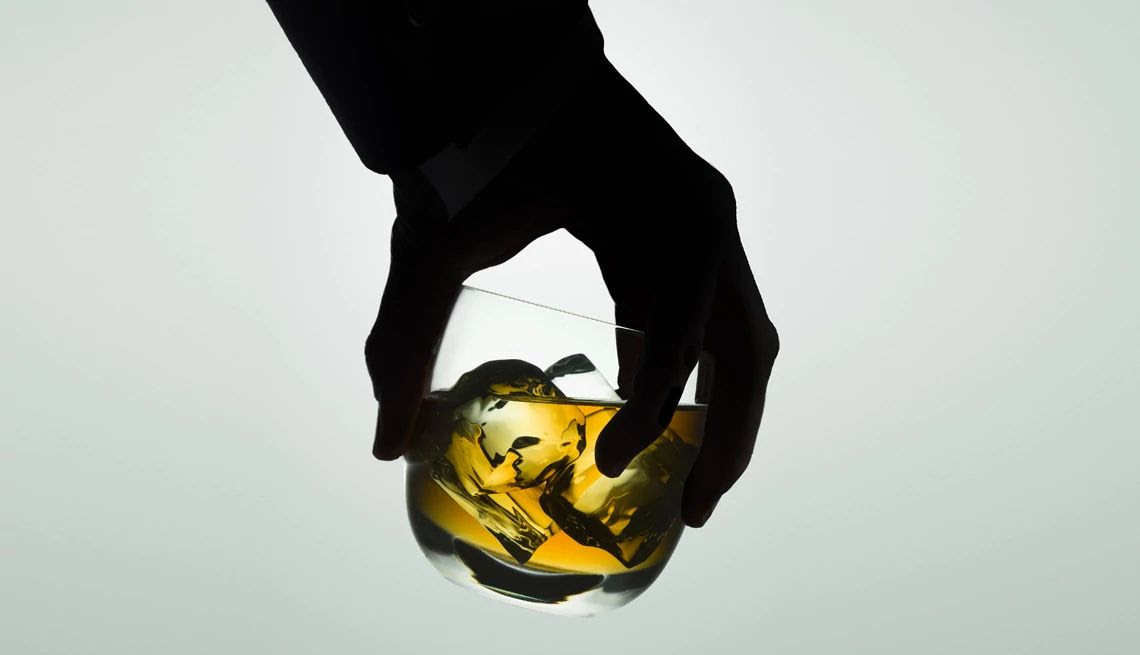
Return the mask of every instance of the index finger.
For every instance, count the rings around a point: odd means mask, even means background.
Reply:
[[[439,198],[416,177],[396,187],[398,215],[392,234],[392,260],[378,315],[366,345],[366,361],[379,407],[373,454],[382,461],[396,459],[406,451],[421,403],[428,391],[436,348],[445,331],[455,301],[468,274],[504,262],[535,239],[559,227],[564,214],[545,205],[542,199],[532,194],[525,178],[519,180],[508,172],[448,222],[440,219]]]
[[[649,305],[645,329],[645,347],[629,399],[599,435],[596,453],[597,468],[608,477],[619,476],[631,460],[658,437],[670,423],[686,382],[700,356],[719,265],[728,234],[735,221],[735,203],[730,184],[714,169],[706,164],[699,179],[694,180],[687,199],[676,204],[672,232],[662,242],[663,274],[655,286]]]

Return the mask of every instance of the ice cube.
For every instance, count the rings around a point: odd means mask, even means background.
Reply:
[[[504,492],[532,487],[547,480],[580,455],[585,446],[584,415],[576,406],[529,400],[514,396],[509,399],[491,395],[474,399],[456,409],[459,417],[480,428],[482,434],[477,441],[490,468],[480,482],[484,492]]]
[[[431,476],[460,507],[473,517],[495,537],[512,557],[521,564],[529,560],[534,551],[558,529],[540,506],[540,488],[524,489],[509,493],[485,493],[481,485],[490,468],[475,440],[481,432],[478,427],[460,419],[453,433],[450,447],[431,464]]]
[[[621,402],[621,398],[608,381],[585,355],[580,353],[565,357],[546,369],[545,374],[568,398],[604,402]]]
[[[583,454],[548,483],[541,498],[542,508],[566,533],[582,545],[597,547],[609,552],[627,567],[633,567],[647,559],[654,552],[678,519],[683,479],[695,458],[696,448],[669,429],[631,461],[623,473],[616,478],[608,478],[597,470],[594,460],[594,448],[599,432],[618,410],[604,407],[586,416],[586,448]]]
[[[562,398],[566,397],[552,382],[547,374],[536,366],[523,360],[509,359],[488,361],[462,375],[447,394],[448,398],[462,403],[474,398],[487,395],[535,397],[540,398]]]
[[[537,547],[559,529],[540,506],[541,485],[579,457],[585,446],[585,417],[575,405],[557,403],[564,395],[539,368],[519,360],[490,361],[465,374],[447,394],[444,415],[431,429],[436,453],[432,460],[432,476],[462,508],[489,530],[518,562],[525,563]]]

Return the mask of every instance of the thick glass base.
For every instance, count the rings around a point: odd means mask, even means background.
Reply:
[[[664,551],[657,564],[629,572],[609,573],[586,573],[561,571],[532,564],[520,565],[510,559],[454,536],[414,508],[409,508],[409,518],[413,533],[429,562],[447,579],[460,586],[508,603],[539,611],[561,615],[587,617],[623,606],[641,594],[658,577],[677,541],[680,533],[659,546]]]

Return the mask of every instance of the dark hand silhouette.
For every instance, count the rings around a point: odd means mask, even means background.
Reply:
[[[646,332],[644,345],[618,340],[620,395],[628,400],[599,436],[596,454],[599,470],[614,477],[668,425],[685,382],[704,350],[714,358],[704,442],[685,486],[682,511],[685,524],[699,527],[749,464],[764,405],[766,387],[778,345],[737,232],[735,199],[729,182],[688,147],[601,54],[601,36],[582,0],[492,3],[365,2],[354,0],[269,0],[270,6],[366,166],[393,177],[397,217],[392,229],[390,269],[377,320],[364,351],[379,408],[374,453],[379,459],[394,460],[406,451],[430,377],[434,352],[463,281],[472,273],[508,260],[535,239],[562,227],[593,251],[615,306],[616,323]],[[424,159],[450,143],[465,148],[482,137],[488,153],[517,152],[478,185],[459,175],[446,184],[422,174]],[[503,95],[523,79],[545,79],[536,107],[557,108],[551,117],[529,111],[527,101],[514,102],[514,113],[495,113]],[[541,69],[545,59],[566,60],[570,62]],[[497,119],[503,129],[483,139]]]
[[[670,420],[683,387],[702,350],[715,357],[704,444],[684,490],[683,517],[688,526],[702,526],[721,495],[731,487],[749,463],[764,404],[765,390],[778,345],[776,331],[768,318],[737,232],[733,190],[723,176],[689,149],[647,102],[607,63],[602,63],[572,100],[472,202],[451,218],[428,182],[417,174],[394,179],[397,217],[392,229],[391,266],[375,326],[366,344],[366,358],[380,408],[374,453],[385,461],[403,455],[413,431],[420,400],[427,393],[433,355],[462,282],[474,272],[506,261],[536,238],[562,227],[593,250],[615,305],[617,323],[646,332],[643,356],[623,352],[619,391],[629,399],[599,437],[596,460],[602,473],[615,477],[632,458],[659,435]]]

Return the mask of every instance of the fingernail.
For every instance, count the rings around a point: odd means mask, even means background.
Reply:
[[[378,412],[374,438],[373,455],[378,459],[384,461],[390,461],[397,458],[400,454],[399,452],[394,452],[397,448],[396,440],[384,439],[383,436],[382,416]]]
[[[399,456],[399,452],[393,452],[396,450],[391,443],[377,441],[373,449],[373,453],[376,458],[381,460],[388,461],[395,459]]]
[[[383,461],[391,461],[399,458],[401,454],[389,446],[382,446],[374,449],[373,453],[376,458]]]
[[[601,473],[607,477],[611,478],[615,478],[621,475],[621,474],[625,469],[628,463],[623,463],[615,465],[613,464],[605,464],[605,465],[596,462],[596,466]]]
[[[698,518],[696,527],[703,527],[708,521],[720,500],[718,499],[705,508]]]

